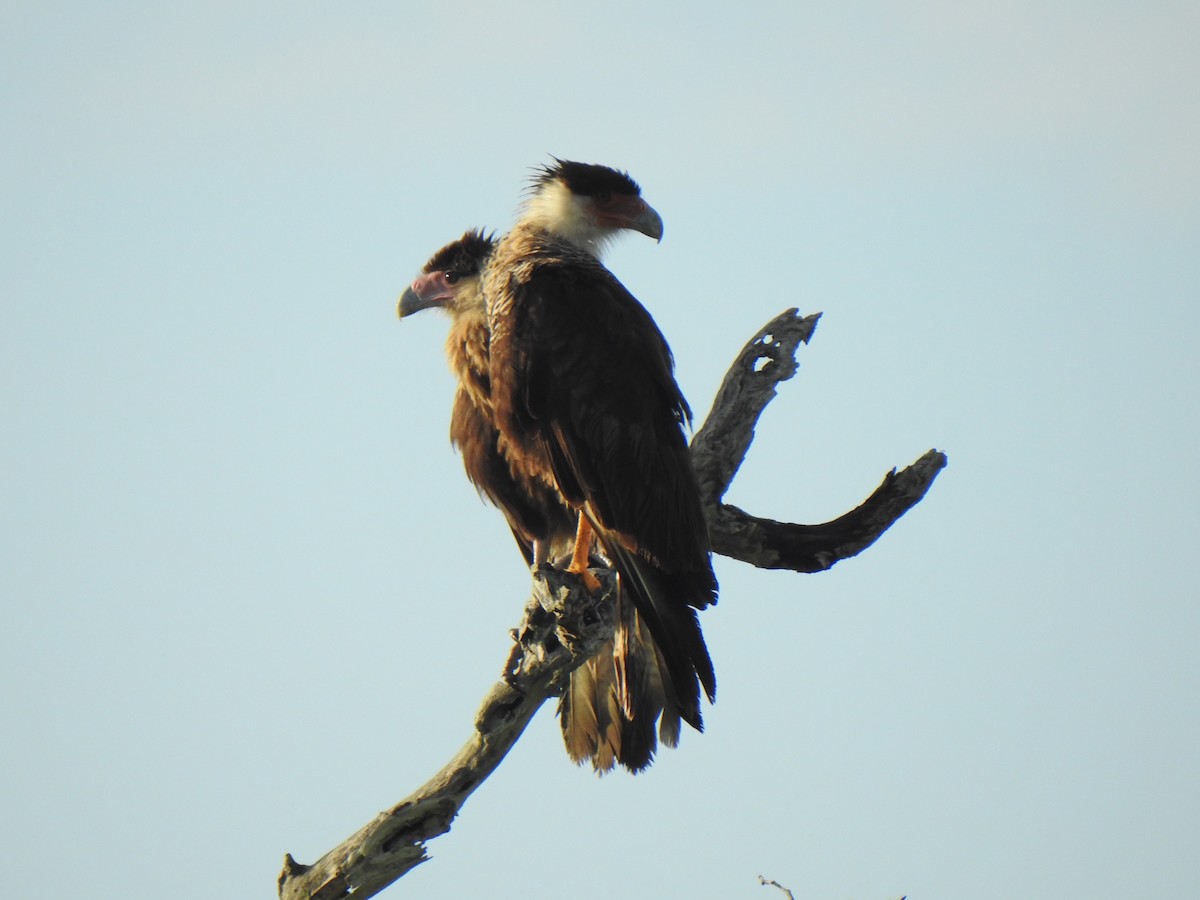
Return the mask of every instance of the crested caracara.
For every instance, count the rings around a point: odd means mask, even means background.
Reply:
[[[700,731],[700,688],[713,700],[716,679],[695,611],[716,602],[717,589],[697,482],[683,428],[690,423],[690,410],[674,378],[670,348],[649,313],[598,260],[599,251],[622,229],[633,229],[661,240],[662,222],[629,176],[606,167],[557,160],[538,173],[518,224],[497,243],[482,276],[490,328],[489,372],[492,407],[501,442],[513,466],[539,475],[579,517],[570,570],[585,577],[593,534],[619,574],[622,596],[631,598],[665,665],[663,685],[668,707]]]
[[[398,303],[400,318],[430,307],[443,308],[453,319],[446,345],[447,355],[458,382],[451,422],[451,441],[461,452],[467,476],[480,492],[502,510],[528,564],[536,551],[545,559],[556,553],[570,553],[577,522],[554,489],[525,469],[514,469],[501,449],[491,404],[488,359],[489,346],[486,309],[480,288],[480,274],[494,246],[493,238],[472,230],[434,254]],[[589,759],[598,772],[607,772],[617,763],[636,773],[651,763],[659,739],[670,747],[678,744],[680,718],[675,704],[669,701],[660,671],[665,665],[649,633],[630,603],[621,605],[616,638],[572,673],[559,709],[564,741],[570,756],[577,764]]]

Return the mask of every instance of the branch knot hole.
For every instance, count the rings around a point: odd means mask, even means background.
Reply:
[[[778,362],[781,354],[784,350],[782,343],[773,332],[767,331],[751,344],[755,351],[754,359],[752,368],[755,373],[761,373],[768,372],[772,365]]]

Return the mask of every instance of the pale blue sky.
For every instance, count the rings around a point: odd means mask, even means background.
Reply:
[[[817,523],[857,505],[889,470],[937,446],[951,461],[925,501],[864,555],[817,576],[762,572],[720,559],[721,603],[702,618],[721,686],[704,735],[688,734],[644,776],[599,778],[568,763],[549,707],[417,871],[383,896],[765,898],[760,872],[815,900],[1184,897],[1195,891],[1200,830],[1200,599],[1192,572],[1200,497],[1196,341],[1200,326],[1200,8],[1193,3],[1017,3],[515,4],[7,3],[0,13],[0,285],[6,326],[0,332],[1,837],[13,896],[271,897],[284,851],[308,863],[428,778],[465,741],[475,707],[502,664],[528,583],[499,514],[477,501],[446,438],[452,382],[442,359],[444,319],[395,320],[394,300],[430,252],[469,226],[508,226],[530,167],[554,155],[627,167],[667,223],[661,246],[634,234],[615,245],[608,263],[653,312],[676,351],[680,382],[701,417],[730,359],[759,326],[787,306],[826,313],[797,375],[770,407],[730,499],[758,514]]]

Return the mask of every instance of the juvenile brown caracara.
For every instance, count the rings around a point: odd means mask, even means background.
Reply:
[[[501,450],[491,404],[488,359],[489,346],[486,309],[480,288],[480,273],[494,246],[493,238],[471,230],[433,255],[421,274],[402,295],[398,310],[401,318],[427,308],[443,308],[453,319],[445,349],[458,382],[451,422],[451,440],[461,453],[468,477],[480,492],[502,510],[528,564],[536,548],[543,560],[571,551],[577,519],[563,504],[557,491],[527,471],[515,470]],[[659,736],[668,747],[678,743],[679,715],[666,696],[660,671],[663,663],[645,626],[628,603],[620,607],[616,641],[608,643],[596,656],[574,671],[560,706],[560,720],[568,753],[576,763],[590,760],[597,771],[606,772],[618,763],[636,773],[652,762]]]
[[[623,596],[631,597],[665,664],[667,705],[698,730],[702,729],[699,687],[713,700],[716,679],[695,611],[716,602],[717,589],[697,483],[684,433],[691,412],[674,379],[671,350],[649,313],[597,259],[601,248],[622,229],[634,229],[660,240],[663,224],[630,176],[605,167],[557,160],[538,174],[520,220],[495,248],[482,277],[490,324],[489,372],[493,413],[502,444],[513,465],[539,475],[578,515],[576,542],[569,569],[586,577],[593,532],[619,574]]]
[[[453,319],[446,343],[447,358],[458,382],[450,424],[451,443],[461,452],[467,477],[482,494],[503,512],[528,564],[534,562],[535,553],[544,561],[555,542],[569,541],[575,529],[575,518],[550,486],[530,473],[514,469],[500,452],[492,407],[488,366],[489,342],[486,306],[480,288],[480,274],[495,245],[495,238],[474,229],[432,255],[420,275],[399,299],[398,312],[401,318],[430,307],[443,308]]]

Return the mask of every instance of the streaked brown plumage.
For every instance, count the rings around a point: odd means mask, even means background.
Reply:
[[[515,471],[500,449],[491,406],[486,308],[480,291],[479,274],[494,244],[479,232],[471,232],[436,253],[399,303],[401,317],[435,305],[449,312],[453,321],[445,348],[458,382],[451,422],[451,439],[461,452],[468,477],[483,494],[503,511],[528,563],[536,543],[547,556],[569,552],[575,529],[575,516],[562,503],[556,491],[524,469]],[[651,763],[659,737],[668,747],[678,744],[679,720],[665,694],[657,649],[632,605],[621,605],[616,639],[573,673],[560,705],[560,719],[569,756],[578,763],[589,759],[598,772],[609,771],[617,762],[635,773]]]
[[[398,311],[402,317],[432,306],[444,308],[453,319],[446,343],[447,358],[458,382],[452,412],[450,430],[451,443],[460,451],[468,477],[478,490],[503,512],[528,563],[533,561],[535,544],[540,541],[548,548],[556,541],[568,541],[574,529],[574,519],[553,490],[528,472],[512,468],[499,451],[491,403],[488,365],[489,343],[486,307],[480,289],[480,273],[494,246],[494,239],[478,231],[468,231],[463,237],[438,251],[425,265],[422,275],[402,294]]]

